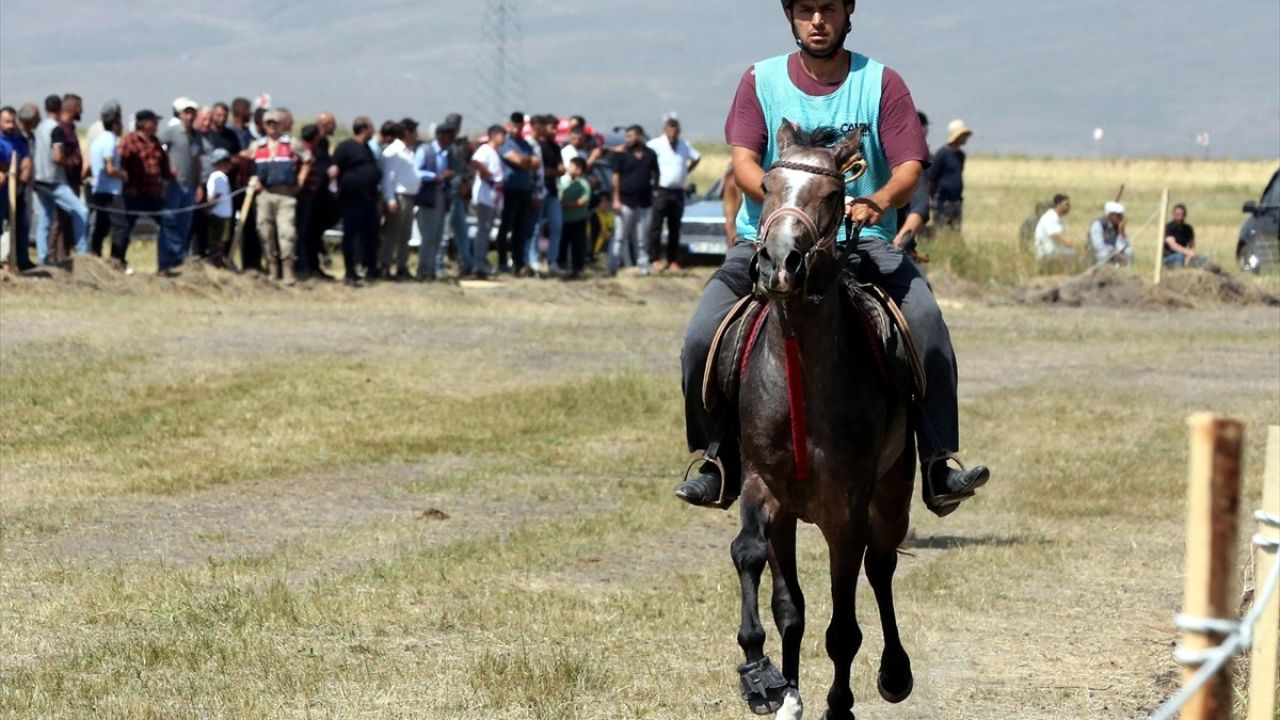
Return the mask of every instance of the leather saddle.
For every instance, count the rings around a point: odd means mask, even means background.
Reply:
[[[898,306],[888,294],[877,285],[861,282],[846,272],[838,284],[841,297],[849,305],[851,321],[840,331],[866,333],[871,340],[884,381],[889,382],[898,376],[897,370],[904,361],[910,373],[913,394],[917,400],[922,399],[927,389],[923,365],[906,320]],[[712,413],[721,402],[736,403],[742,376],[746,370],[751,353],[763,327],[769,320],[769,305],[765,299],[747,294],[737,302],[722,321],[713,337],[702,381],[702,400],[707,410]]]

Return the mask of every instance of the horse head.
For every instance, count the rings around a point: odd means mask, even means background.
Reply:
[[[862,127],[858,127],[843,137],[834,128],[820,128],[809,131],[797,128],[784,118],[776,135],[777,159],[763,178],[764,197],[757,255],[754,266],[757,290],[776,297],[802,295],[825,284],[825,280],[834,279],[838,272],[835,240],[843,217],[847,172],[859,177],[866,167],[861,152]]]

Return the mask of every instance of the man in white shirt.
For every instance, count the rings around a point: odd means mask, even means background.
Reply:
[[[685,190],[689,174],[700,162],[700,154],[680,137],[680,123],[675,117],[669,117],[665,123],[663,136],[649,141],[648,146],[657,156],[659,171],[659,180],[653,204],[653,219],[649,229],[648,241],[654,270],[664,269],[662,263],[657,259],[661,254],[660,242],[662,227],[665,220],[668,235],[665,270],[679,270],[678,257],[680,245],[680,227],[684,212]]]
[[[506,141],[506,129],[500,125],[494,125],[489,128],[486,142],[480,145],[471,157],[470,164],[475,173],[471,197],[471,201],[477,216],[477,230],[472,249],[473,270],[477,277],[484,279],[492,274],[493,269],[488,260],[489,243],[494,223],[501,209],[502,197],[503,162],[498,150]]]
[[[382,149],[382,179],[381,186],[386,209],[379,254],[380,270],[384,277],[399,282],[410,280],[408,264],[409,242],[412,235],[416,197],[421,185],[421,179],[415,164],[415,151],[417,144],[417,123],[409,117],[399,122],[383,128],[384,141],[389,140]],[[393,278],[390,271],[393,267],[397,270]]]
[[[1034,243],[1037,260],[1044,260],[1057,256],[1074,256],[1076,251],[1073,243],[1066,239],[1065,227],[1062,218],[1071,210],[1070,198],[1062,193],[1053,197],[1053,207],[1047,210],[1037,223],[1034,233]]]

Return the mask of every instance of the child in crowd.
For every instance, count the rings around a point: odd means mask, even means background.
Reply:
[[[589,217],[592,211],[589,206],[591,195],[591,186],[584,177],[587,169],[586,162],[580,157],[575,157],[570,160],[568,168],[568,175],[560,179],[559,201],[563,209],[562,243],[560,249],[561,257],[557,259],[561,267],[567,267],[565,255],[569,256],[571,263],[568,279],[576,279],[580,277],[585,265],[585,260]]]
[[[231,195],[230,181],[227,173],[231,165],[231,157],[227,150],[220,148],[214,151],[211,156],[214,169],[207,182],[206,192],[209,203],[214,203],[210,209],[208,247],[208,254],[210,261],[215,267],[227,268],[226,260],[235,224]]]

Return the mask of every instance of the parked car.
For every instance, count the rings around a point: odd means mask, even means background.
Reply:
[[[1280,169],[1272,175],[1258,202],[1249,201],[1244,204],[1242,211],[1248,215],[1241,227],[1236,254],[1237,260],[1242,270],[1255,273],[1280,265]]]
[[[720,178],[706,193],[699,195],[694,187],[690,188],[681,225],[681,262],[685,264],[712,263],[719,264],[728,250],[724,227],[723,194],[723,178]],[[664,226],[662,243],[666,242],[666,230]]]

